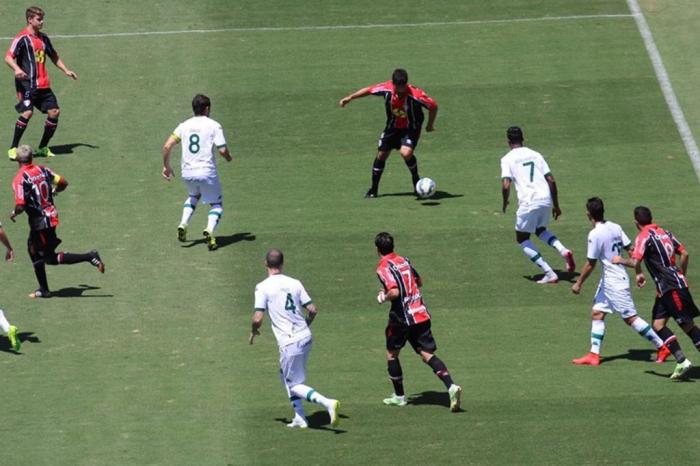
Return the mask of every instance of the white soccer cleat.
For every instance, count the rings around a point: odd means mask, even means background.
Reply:
[[[407,405],[407,402],[405,396],[399,396],[395,394],[392,394],[392,396],[388,398],[383,399],[383,403],[386,405],[391,406],[395,406],[402,407]]]
[[[332,427],[337,427],[339,423],[339,404],[340,404],[338,400],[330,400],[329,406],[328,406],[327,410],[330,417],[330,423]]]
[[[295,415],[294,419],[288,424],[286,424],[287,427],[292,428],[301,428],[303,429],[308,427],[308,424],[305,418],[301,416],[297,415]]]
[[[556,273],[552,271],[544,275],[544,277],[536,282],[538,284],[556,284],[558,281],[558,277]]]

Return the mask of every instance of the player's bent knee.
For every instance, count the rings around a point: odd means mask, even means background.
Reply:
[[[33,115],[33,111],[29,110],[30,111],[26,111],[21,114],[23,118],[27,119],[28,121]]]
[[[50,117],[55,119],[59,117],[60,113],[60,110],[58,109],[50,109],[52,110],[48,110],[47,115]]]

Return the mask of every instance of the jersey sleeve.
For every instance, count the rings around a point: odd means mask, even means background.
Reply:
[[[422,89],[418,88],[412,88],[412,92],[413,98],[421,104],[421,105],[429,110],[433,110],[437,108],[437,102],[432,98],[425,93]]]
[[[388,267],[385,264],[377,268],[377,273],[379,280],[382,284],[386,290],[395,289],[393,288],[398,288],[398,283],[397,283]]]
[[[538,165],[543,175],[551,175],[551,171],[549,166],[544,157],[540,156],[538,161]]]
[[[172,133],[172,137],[173,135],[177,140],[179,142],[182,140],[183,136],[183,129],[182,124],[179,124]]]
[[[600,253],[600,246],[595,235],[589,233],[588,237],[587,254],[587,258],[590,260],[598,260]]]
[[[384,95],[387,93],[391,93],[392,89],[391,82],[387,81],[370,86],[369,92],[373,95]]]
[[[505,157],[501,159],[501,179],[506,179],[513,180],[513,176],[508,163]]]
[[[256,286],[255,291],[255,302],[254,306],[255,310],[262,311],[267,311],[267,299],[264,292],[260,286]]]
[[[11,43],[6,53],[6,57],[15,58],[26,48],[25,36],[21,36],[14,39]]]
[[[633,252],[632,250],[631,257],[636,260],[639,261],[643,259],[646,251],[646,245],[648,237],[648,232],[642,232],[636,237]]]
[[[312,304],[312,300],[307,291],[301,282],[299,284],[299,296],[302,307],[305,307],[311,304]]]
[[[214,144],[215,144],[217,148],[222,148],[227,146],[226,141],[224,135],[223,130],[221,125],[217,125],[215,130],[214,137]]]
[[[56,60],[58,58],[58,54],[51,41],[48,36],[44,35],[42,37],[44,42],[45,52],[47,56],[51,57],[52,60]]]
[[[686,250],[683,244],[670,232],[668,232],[670,238],[672,242],[674,249],[674,253],[679,254],[681,254],[686,251]]]
[[[13,188],[15,200],[15,205],[19,205],[21,206],[25,205],[24,190],[23,182],[22,178],[18,176],[13,181]]]
[[[627,248],[631,245],[631,241],[622,228],[620,228],[620,233],[623,245],[623,248]]]

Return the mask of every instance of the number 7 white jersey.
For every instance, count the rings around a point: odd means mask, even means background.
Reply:
[[[501,160],[501,177],[510,179],[514,182],[520,207],[525,209],[552,206],[552,201],[549,185],[545,178],[550,172],[549,166],[541,154],[526,147],[518,147],[507,153]]]
[[[276,274],[270,276],[255,287],[255,309],[267,312],[272,323],[272,328],[279,346],[282,347],[310,336],[311,332],[306,322],[302,307],[309,305],[312,301],[301,282],[297,280],[282,274]]]
[[[205,179],[217,176],[216,159],[216,149],[225,147],[226,143],[221,125],[214,120],[206,116],[194,116],[177,126],[173,134],[182,145],[181,176],[186,179]]]

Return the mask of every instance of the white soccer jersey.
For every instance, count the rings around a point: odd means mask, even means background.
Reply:
[[[186,179],[205,179],[217,176],[216,163],[216,148],[226,147],[226,142],[221,125],[216,121],[205,116],[194,116],[177,126],[173,133],[180,141],[182,146],[181,176]]]
[[[526,147],[520,147],[511,150],[501,160],[501,177],[510,179],[514,182],[520,208],[548,207],[552,205],[551,195],[549,185],[545,178],[550,172],[549,166],[541,154]]]
[[[273,331],[280,347],[293,343],[311,335],[310,331],[301,308],[311,303],[311,299],[300,281],[282,274],[276,274],[270,276],[255,287],[255,310],[267,311],[271,321]]]
[[[588,241],[587,258],[601,261],[603,269],[601,275],[600,286],[615,290],[620,290],[629,288],[629,278],[626,270],[624,266],[620,264],[612,264],[612,257],[621,255],[623,249],[631,244],[630,240],[619,225],[613,222],[608,221],[596,223],[595,227],[589,232]]]

